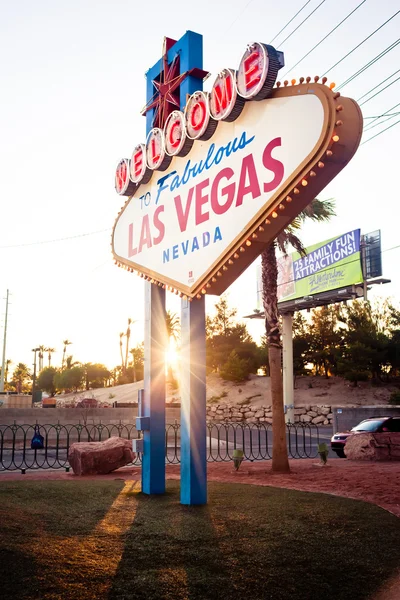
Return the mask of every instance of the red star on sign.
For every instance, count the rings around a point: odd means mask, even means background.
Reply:
[[[162,57],[163,68],[157,80],[153,80],[153,84],[157,91],[140,113],[144,116],[149,110],[154,109],[153,127],[163,128],[168,117],[173,111],[180,108],[180,85],[185,78],[191,75],[202,79],[209,73],[200,69],[193,69],[180,74],[180,63],[179,54],[176,54],[169,66],[168,61],[168,52],[176,42],[170,38],[164,38],[163,56]]]

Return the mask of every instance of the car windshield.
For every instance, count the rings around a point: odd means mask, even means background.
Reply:
[[[380,420],[371,420],[362,422],[353,428],[352,431],[365,431],[376,432],[384,422],[382,419],[378,419]]]

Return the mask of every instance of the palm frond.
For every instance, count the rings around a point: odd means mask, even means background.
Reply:
[[[316,198],[309,204],[305,208],[296,219],[300,219],[300,223],[308,219],[312,220],[316,222],[325,222],[330,220],[332,216],[336,216],[335,207],[335,203],[334,199],[322,200]]]

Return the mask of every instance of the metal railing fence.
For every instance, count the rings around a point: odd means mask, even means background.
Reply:
[[[69,469],[68,449],[73,442],[103,441],[111,437],[119,437],[130,440],[141,437],[134,424],[80,424],[63,425],[59,424],[33,425],[0,425],[0,471],[20,470],[22,472],[32,469]],[[207,426],[207,461],[212,462],[221,461],[225,462],[233,461],[233,449],[242,449],[246,461],[268,460],[272,458],[272,426],[267,423],[237,423],[227,422],[215,423],[209,422]],[[317,426],[309,423],[286,424],[288,456],[295,459],[312,458],[318,456],[319,432]],[[168,464],[178,464],[180,460],[180,423],[166,425],[165,457]],[[35,427],[43,438],[43,449],[31,449],[31,442],[35,432]],[[137,455],[132,465],[141,465],[141,456]]]

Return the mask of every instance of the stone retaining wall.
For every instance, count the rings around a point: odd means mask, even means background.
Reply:
[[[232,422],[257,423],[272,423],[272,406],[253,406],[249,405],[243,406],[229,406],[226,404],[207,405],[207,420],[217,422],[227,421]],[[295,422],[308,423],[312,423],[316,425],[332,425],[333,417],[331,406],[320,406],[308,404],[306,405],[298,405],[295,409]]]

